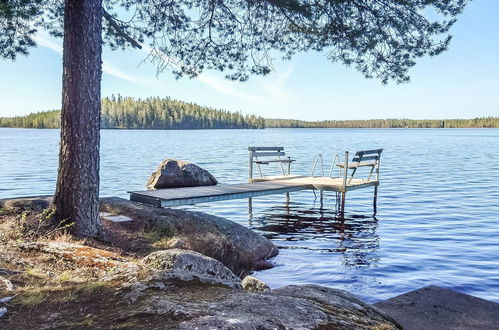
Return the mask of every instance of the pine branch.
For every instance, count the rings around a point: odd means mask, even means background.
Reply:
[[[113,16],[108,13],[103,7],[102,9],[103,17],[105,18],[118,35],[122,37],[126,40],[133,46],[137,48],[142,49],[142,46],[125,32],[119,25],[113,17]]]

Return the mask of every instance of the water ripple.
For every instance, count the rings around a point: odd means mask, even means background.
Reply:
[[[345,219],[338,219],[335,193],[326,193],[322,207],[311,191],[291,193],[289,200],[283,195],[254,198],[251,213],[246,199],[184,207],[225,217],[249,227],[273,240],[280,248],[280,254],[273,261],[275,268],[257,273],[258,277],[275,287],[291,284],[315,283],[349,290],[370,301],[383,299],[430,284],[451,288],[499,302],[499,185],[499,153],[489,151],[499,144],[499,130],[421,130],[277,129],[269,130],[143,131],[102,130],[101,167],[101,195],[127,197],[126,190],[143,189],[148,176],[163,158],[187,159],[208,169],[223,183],[244,182],[247,175],[247,145],[284,145],[288,153],[298,160],[292,167],[295,174],[308,174],[317,153],[322,153],[327,163],[334,154],[376,147],[384,147],[377,214],[373,215],[371,189],[350,192],[347,196],[347,213]],[[55,186],[59,132],[55,130],[0,129],[0,198],[53,193]],[[264,171],[279,174],[278,166]]]

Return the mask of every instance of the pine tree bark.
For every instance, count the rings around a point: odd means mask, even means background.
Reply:
[[[76,223],[75,230],[77,234],[88,236],[96,236],[100,231],[99,208],[99,170],[101,85],[102,23],[102,0],[65,0],[63,56],[63,87],[61,121],[61,135],[58,176],[54,202],[59,217]]]

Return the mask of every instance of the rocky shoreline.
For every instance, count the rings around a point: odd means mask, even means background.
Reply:
[[[371,305],[344,291],[316,285],[292,285],[272,290],[263,282],[250,275],[253,271],[273,266],[268,260],[279,252],[269,240],[230,220],[202,213],[156,208],[119,198],[101,198],[102,236],[97,240],[78,238],[50,223],[50,197],[33,197],[0,200],[0,328],[13,329],[288,329],[496,329],[499,322],[499,304],[443,288],[429,286]]]
[[[79,239],[63,233],[49,237],[41,230],[46,224],[39,224],[39,236],[20,233],[17,227],[23,220],[28,228],[50,207],[49,198],[0,200],[0,246],[0,299],[10,298],[2,307],[6,310],[0,321],[8,329],[45,328],[139,328],[162,329],[167,328],[190,329],[218,328],[225,329],[401,329],[400,325],[384,312],[344,291],[313,285],[289,286],[271,290],[261,281],[249,275],[252,271],[272,266],[267,260],[278,253],[278,249],[267,239],[240,225],[229,220],[201,213],[151,207],[119,198],[102,198],[101,203],[103,234],[99,240]]]

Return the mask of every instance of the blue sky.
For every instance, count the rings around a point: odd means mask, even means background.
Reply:
[[[288,118],[310,120],[337,119],[408,118],[416,119],[469,118],[484,116],[499,116],[499,22],[497,15],[499,8],[499,0],[473,0],[451,30],[454,38],[448,51],[436,57],[420,59],[411,72],[411,83],[399,85],[392,83],[384,87],[379,80],[365,79],[356,69],[329,62],[322,54],[314,53],[301,54],[286,62],[275,60],[275,72],[265,77],[253,77],[246,83],[226,81],[218,72],[207,72],[195,79],[176,80],[166,71],[157,78],[155,67],[142,61],[146,55],[143,51],[135,50],[113,52],[105,49],[103,56],[104,70],[102,85],[102,95],[120,94],[133,97],[166,96],[199,104],[271,118]],[[0,116],[9,116],[60,108],[62,67],[61,40],[51,38],[43,32],[37,38],[39,45],[26,57],[20,57],[14,62],[0,59]]]

